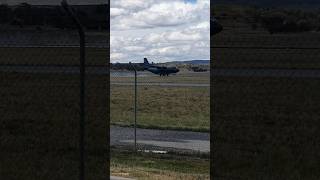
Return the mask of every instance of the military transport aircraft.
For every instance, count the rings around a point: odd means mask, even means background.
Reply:
[[[155,74],[157,74],[161,76],[165,76],[165,75],[169,76],[169,74],[180,72],[178,71],[180,70],[175,67],[162,67],[153,65],[148,62],[147,58],[144,58],[144,62],[143,66],[145,70],[149,71]]]

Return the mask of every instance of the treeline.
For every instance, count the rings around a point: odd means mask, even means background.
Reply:
[[[61,6],[36,6],[25,3],[15,6],[9,6],[6,4],[0,4],[0,24],[4,24],[17,26],[22,28],[26,26],[39,26],[37,27],[48,26],[53,27],[61,29],[75,29],[75,27],[71,20]],[[80,5],[76,6],[72,6],[80,20],[87,29],[94,30],[108,30],[107,23],[108,19],[107,14],[109,10],[108,5]]]
[[[319,0],[255,0],[257,1],[251,0],[215,0],[214,3],[217,4],[228,4],[247,5],[253,5],[263,7],[295,7],[297,8],[302,7],[306,7],[310,8],[315,7],[319,7],[320,3]]]
[[[320,9],[314,9],[292,8],[276,8],[256,6],[223,4],[217,4],[212,9],[212,15],[217,19],[221,21],[232,22],[232,24],[237,25],[246,23],[250,25],[253,30],[258,28],[262,28],[266,30],[271,33],[292,33],[312,31],[320,31]]]
[[[307,11],[307,10],[288,9],[266,8],[251,8],[246,11],[246,16],[248,20],[251,24],[253,29],[257,28],[260,25],[272,34],[273,33],[284,33],[297,32],[316,31],[320,31],[320,10]]]

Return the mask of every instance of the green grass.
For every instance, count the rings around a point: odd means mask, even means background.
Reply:
[[[138,104],[137,102],[138,109],[137,122],[139,127],[149,128],[164,129],[188,130],[199,131],[210,131],[209,118],[210,114],[209,103],[209,87],[170,87],[148,86],[138,86]],[[118,125],[129,126],[133,124],[134,110],[134,90],[132,86],[125,86],[111,85],[111,123]]]
[[[138,153],[136,154],[131,152],[115,150],[111,150],[111,174],[116,176],[133,177],[139,179],[185,179],[189,180],[194,179],[209,179],[209,174],[210,168],[209,164],[210,160],[208,159],[193,157],[188,157],[176,155],[165,155],[145,153]]]

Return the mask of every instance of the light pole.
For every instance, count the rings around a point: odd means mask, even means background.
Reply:
[[[135,98],[134,103],[135,101],[134,106],[134,149],[136,153],[137,151],[136,134],[136,130],[137,114],[137,71],[135,67],[133,66],[131,62],[129,62],[130,65],[133,69],[135,73],[135,93],[134,100]]]
[[[85,151],[84,145],[85,146],[84,138],[85,132],[85,36],[84,29],[79,19],[78,19],[73,11],[68,4],[66,0],[62,0],[61,4],[68,14],[70,16],[77,27],[80,38],[80,118],[79,122],[80,128],[79,135],[80,133],[79,144],[80,154],[79,159],[80,157],[79,168],[79,180],[84,180],[85,178],[85,165],[84,161]]]

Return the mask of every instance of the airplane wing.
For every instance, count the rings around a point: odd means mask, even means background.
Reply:
[[[157,67],[157,69],[163,70],[167,69],[167,67]]]

